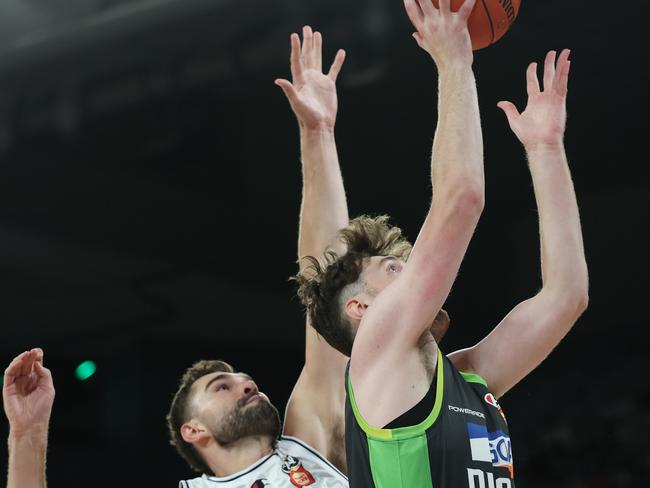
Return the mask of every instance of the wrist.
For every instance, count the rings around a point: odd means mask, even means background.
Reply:
[[[46,442],[48,437],[49,427],[47,424],[34,424],[36,425],[31,425],[27,428],[19,428],[14,426],[10,426],[9,437],[9,442],[19,442],[23,441],[36,442]]]
[[[446,85],[452,84],[454,86],[465,86],[466,83],[475,83],[475,79],[473,70],[471,64],[465,64],[456,62],[452,64],[442,67],[438,64],[438,78],[439,84]]]
[[[564,153],[565,150],[563,140],[557,140],[559,141],[548,142],[544,142],[528,143],[524,145],[525,149],[528,155],[545,154],[551,154]]]
[[[300,130],[301,134],[308,135],[317,134],[315,135],[326,134],[334,134],[334,124],[324,123],[320,123],[311,125],[307,125],[300,122]]]
[[[448,60],[434,59],[439,75],[439,76],[448,75],[461,75],[471,73],[473,74],[473,55],[468,58],[461,58],[455,57]]]

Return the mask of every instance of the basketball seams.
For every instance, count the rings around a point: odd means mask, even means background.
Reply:
[[[490,13],[485,0],[481,0],[481,4],[482,4],[488,20],[490,28],[491,34],[491,39],[490,44],[494,43],[495,39],[495,34],[493,22]]]

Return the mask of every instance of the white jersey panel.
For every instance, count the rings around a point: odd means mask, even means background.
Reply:
[[[180,482],[179,488],[290,488],[306,486],[313,488],[349,488],[348,480],[342,473],[315,450],[303,442],[293,437],[281,436],[273,453],[261,459],[246,469],[230,476],[221,478],[203,475],[202,477]]]

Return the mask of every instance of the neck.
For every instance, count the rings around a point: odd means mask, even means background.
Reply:
[[[219,445],[214,439],[202,454],[208,465],[217,477],[223,477],[228,476],[243,470],[250,466],[259,460],[273,452],[275,442],[273,438],[268,436],[262,436],[260,437],[248,437],[227,445]]]

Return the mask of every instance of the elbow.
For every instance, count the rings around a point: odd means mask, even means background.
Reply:
[[[557,290],[559,289],[549,290],[547,291],[551,293],[552,301],[558,307],[558,311],[561,315],[574,322],[587,310],[589,302],[588,287],[586,286],[576,286],[571,289]]]
[[[483,211],[485,203],[485,195],[483,185],[477,183],[473,182],[463,182],[450,189],[447,201],[457,213],[478,219]]]
[[[577,273],[577,276],[580,277],[571,289],[570,297],[572,306],[575,311],[576,318],[583,314],[587,310],[589,303],[589,289],[588,276],[585,265],[584,272]]]
[[[587,309],[589,304],[589,296],[587,288],[585,287],[584,291],[583,291],[577,295],[575,300],[576,312],[578,316],[582,315]]]

